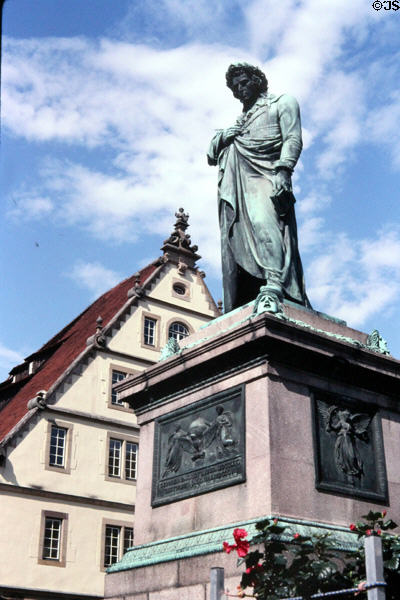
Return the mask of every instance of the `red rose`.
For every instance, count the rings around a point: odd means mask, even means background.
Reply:
[[[372,534],[372,530],[371,529],[367,529],[369,530],[366,530],[366,535],[369,536]]]
[[[376,535],[381,535],[381,533],[382,533],[380,529],[378,529],[376,533],[378,534]]]
[[[236,528],[233,532],[233,534],[236,544],[232,545],[227,542],[223,542],[223,550],[229,554],[232,550],[236,550],[239,557],[244,558],[248,553],[250,545],[248,541],[241,539],[249,534],[243,529]]]
[[[299,533],[295,533],[293,536],[294,539],[297,539],[301,536],[300,535]]]
[[[229,544],[228,542],[224,541],[223,544],[223,548],[225,552],[229,554],[235,548],[234,546]]]
[[[355,524],[353,523],[351,523],[349,527],[351,531],[355,531],[357,528]]]
[[[238,556],[242,558],[246,556],[248,553],[250,545],[248,541],[240,540],[237,544],[235,549],[236,549]]]
[[[384,518],[386,516],[387,512],[386,510],[383,510],[381,514],[382,518]]]
[[[278,523],[278,519],[276,517],[273,521],[274,524],[276,525]]]
[[[233,530],[233,536],[235,540],[236,544],[237,543],[243,538],[247,537],[248,534],[246,530],[245,529],[237,528]]]

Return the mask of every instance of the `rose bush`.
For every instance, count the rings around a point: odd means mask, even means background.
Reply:
[[[366,579],[363,539],[367,535],[380,535],[382,540],[385,577],[388,586],[386,590],[387,600],[398,600],[400,585],[400,536],[387,533],[398,526],[390,519],[385,519],[387,511],[377,512],[371,511],[355,523],[350,524],[349,528],[358,538],[358,548],[356,552],[344,552],[336,549],[331,534],[320,534],[304,537],[300,533],[291,531],[276,518],[272,520],[265,519],[256,524],[257,534],[248,542],[245,529],[235,529],[233,533],[235,544],[223,543],[224,550],[229,553],[235,549],[238,555],[238,564],[246,564],[238,590],[237,597],[251,596],[264,600],[276,600],[293,596],[309,596],[317,593],[357,587]],[[250,545],[258,548],[250,552]],[[252,588],[251,594],[246,592],[246,588]]]

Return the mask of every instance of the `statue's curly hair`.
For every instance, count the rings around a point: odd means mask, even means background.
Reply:
[[[251,65],[247,63],[235,63],[230,65],[225,75],[226,79],[226,84],[232,91],[233,87],[233,78],[243,73],[250,75],[253,80],[259,87],[259,92],[266,92],[268,88],[268,82],[266,77],[264,73],[257,67]]]

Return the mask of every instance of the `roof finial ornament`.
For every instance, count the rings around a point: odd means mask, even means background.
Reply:
[[[191,246],[191,236],[185,232],[189,225],[188,221],[189,217],[189,213],[185,213],[184,208],[180,207],[175,214],[176,220],[173,231],[167,240],[165,240],[162,249],[164,251],[164,255],[168,255],[168,259],[180,265],[184,264],[188,267],[195,268],[195,262],[201,257],[196,254],[198,249],[196,245]]]
[[[101,316],[99,315],[96,321],[96,334],[100,334],[102,330],[102,326],[103,320]]]
[[[189,217],[189,213],[185,213],[183,208],[179,208],[177,213],[176,211],[175,215],[176,219],[177,219],[175,225],[175,230],[181,229],[181,230],[185,231],[189,225],[188,222]]]
[[[89,337],[86,342],[86,346],[92,345],[96,347],[105,347],[106,343],[106,338],[103,332],[103,320],[100,314],[96,320],[96,325],[95,334]]]

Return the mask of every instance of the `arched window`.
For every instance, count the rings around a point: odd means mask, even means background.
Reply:
[[[179,322],[173,322],[170,326],[168,332],[168,338],[173,338],[177,341],[179,341],[189,335],[189,331],[188,329],[183,323]]]

